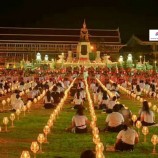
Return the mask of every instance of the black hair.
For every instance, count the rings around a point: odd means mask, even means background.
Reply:
[[[106,112],[108,114],[112,113],[113,112],[112,109],[107,109]]]
[[[146,113],[150,114],[150,111],[149,106],[147,101],[143,101],[143,104],[142,111],[148,112]]]
[[[114,101],[118,98],[116,96],[113,96],[112,100]]]
[[[51,98],[51,94],[50,91],[47,91],[46,95],[47,97],[48,102],[50,102]]]
[[[118,112],[120,109],[119,104],[115,104],[113,108],[114,113],[115,112]]]
[[[83,107],[79,107],[76,112],[77,114],[82,116],[83,114],[84,107],[83,109]]]
[[[128,127],[125,123],[125,125],[123,125],[123,129],[125,132],[128,128]]]
[[[139,85],[136,85],[136,88],[139,93],[141,90]]]
[[[86,150],[82,152],[80,158],[96,158],[96,154],[91,150]]]

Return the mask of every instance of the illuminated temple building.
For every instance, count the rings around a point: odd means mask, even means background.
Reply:
[[[73,52],[73,56],[75,57],[77,45],[79,41],[80,37],[80,29],[74,29],[52,28],[30,28],[8,27],[0,27],[0,55],[1,59],[13,58],[17,60],[23,58],[34,59],[37,52],[39,52],[44,55],[45,54],[47,54],[53,57],[55,57],[62,52],[66,54],[69,50]],[[98,50],[103,54],[108,54],[112,56],[116,55],[123,46],[121,43],[121,41],[119,29],[108,30],[106,29],[88,29],[89,37],[90,42],[94,49],[93,50],[95,53],[97,49]]]

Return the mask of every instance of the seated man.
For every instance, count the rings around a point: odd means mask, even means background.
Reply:
[[[13,110],[16,111],[17,109],[21,110],[24,105],[24,103],[20,97],[18,93],[16,96],[16,100],[15,100],[13,105],[12,106]]]

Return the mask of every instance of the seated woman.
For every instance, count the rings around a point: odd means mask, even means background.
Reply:
[[[143,126],[150,126],[155,124],[154,120],[155,122],[155,116],[153,112],[153,111],[150,110],[149,106],[147,101],[144,101],[143,103],[143,107],[142,108],[139,112],[140,117],[140,121],[141,121]]]
[[[138,143],[139,139],[138,134],[135,130],[131,128],[126,125],[124,125],[124,129],[122,130],[118,133],[117,138],[115,145],[115,150],[122,151],[133,151],[134,147],[134,145]]]
[[[66,129],[66,131],[69,131],[70,130],[75,133],[87,133],[87,124],[89,124],[89,120],[88,119],[83,113],[83,108],[81,107],[82,108],[78,108],[75,116],[73,116],[71,126]]]
[[[57,93],[57,86],[54,86],[53,88],[53,92],[51,94],[52,98],[53,96],[54,103],[55,105],[59,103],[61,98],[60,99],[60,95],[58,91]]]
[[[112,96],[114,97],[110,99],[107,104],[107,109],[113,109],[113,108],[117,101],[117,97],[116,96]]]
[[[46,95],[43,100],[44,100],[44,105],[45,109],[49,109],[54,108],[53,101],[54,103],[53,97],[51,95],[50,91],[47,91]]]
[[[131,120],[132,114],[131,110],[128,109],[128,108],[121,104],[119,104],[119,112],[123,115],[124,119],[124,123],[126,124],[130,124],[129,123]]]
[[[83,100],[80,95],[80,91],[77,91],[76,96],[74,98],[73,103],[75,104],[74,109],[77,109],[83,105]]]
[[[118,131],[122,130],[123,125],[124,121],[123,115],[118,112],[118,108],[119,107],[115,106],[114,105],[113,112],[107,115],[106,122],[106,126],[105,131],[116,132],[120,132]]]
[[[103,96],[99,106],[99,109],[107,109],[107,105],[109,100],[109,97],[106,90],[105,92],[104,90],[103,95]]]
[[[136,87],[135,92],[136,96],[141,96],[142,92],[141,93],[141,89],[139,85],[136,85]]]

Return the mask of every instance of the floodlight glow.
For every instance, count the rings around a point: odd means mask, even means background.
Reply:
[[[45,61],[48,61],[48,55],[45,55],[45,59],[44,57]]]
[[[132,54],[128,54],[127,59],[128,62],[132,62],[133,60],[132,58]]]
[[[123,56],[120,56],[118,61],[121,63],[123,62]]]
[[[41,54],[38,52],[36,55],[36,60],[41,61]]]

